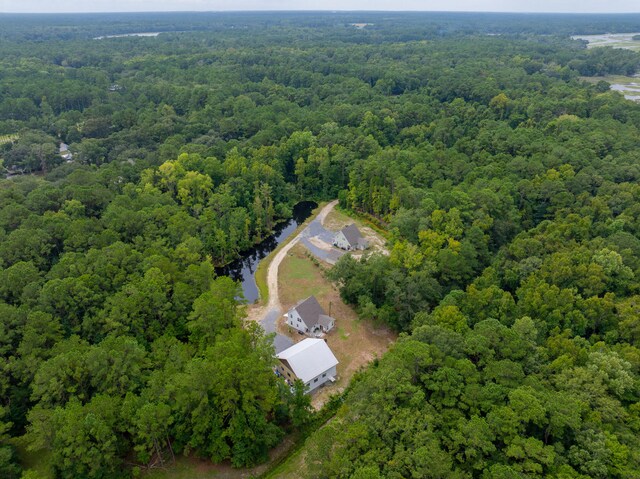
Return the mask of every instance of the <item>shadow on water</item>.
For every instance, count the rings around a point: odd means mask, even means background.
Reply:
[[[294,206],[292,218],[284,222],[278,224],[274,229],[274,233],[248,251],[243,252],[242,257],[235,261],[223,267],[216,270],[218,275],[226,275],[241,283],[244,296],[248,303],[253,303],[259,299],[259,294],[254,275],[259,263],[281,243],[289,237],[296,229],[301,224],[310,216],[313,209],[317,207],[316,202],[307,201],[303,201]]]

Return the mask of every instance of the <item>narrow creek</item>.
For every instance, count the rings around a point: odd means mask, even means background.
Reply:
[[[266,238],[260,243],[249,250],[243,252],[241,257],[233,262],[223,267],[215,269],[218,275],[225,275],[231,277],[233,280],[241,282],[243,294],[249,304],[253,303],[259,299],[259,292],[255,280],[255,272],[260,262],[280,244],[290,236],[297,228],[301,224],[311,215],[313,209],[317,207],[317,203],[310,201],[304,201],[294,205],[292,218],[284,222],[280,223],[276,226],[272,235]]]

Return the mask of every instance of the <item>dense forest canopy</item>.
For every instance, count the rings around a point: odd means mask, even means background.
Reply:
[[[568,35],[614,31],[640,32],[640,15],[401,14],[397,13],[0,15],[0,167],[7,178],[0,183],[0,477],[17,478],[21,474],[13,445],[20,436],[35,450],[47,450],[55,477],[124,477],[183,453],[243,467],[262,461],[284,435],[309,421],[308,399],[298,390],[291,391],[271,372],[274,348],[258,327],[244,324],[238,285],[214,272],[270,233],[299,200],[339,198],[342,207],[365,216],[389,233],[390,256],[345,257],[329,273],[361,316],[388,324],[404,334],[392,350],[362,373],[345,395],[336,417],[308,440],[306,473],[311,477],[640,478],[640,211],[640,106],[609,90],[607,83],[587,84],[579,77],[638,72],[640,54],[608,48],[589,49]],[[154,37],[94,38],[134,32],[166,32]],[[372,23],[360,30],[350,23]]]

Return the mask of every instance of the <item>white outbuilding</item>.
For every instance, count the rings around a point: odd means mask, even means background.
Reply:
[[[324,339],[308,338],[275,355],[280,360],[277,369],[277,373],[285,378],[288,382],[292,383],[296,379],[300,379],[307,387],[307,391],[310,392],[329,381],[334,382],[336,378],[338,361]]]

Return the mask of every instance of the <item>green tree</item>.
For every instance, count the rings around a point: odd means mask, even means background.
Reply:
[[[119,402],[108,396],[97,396],[85,406],[73,398],[65,407],[58,407],[52,410],[33,409],[30,414],[31,426],[27,434],[33,440],[31,447],[35,450],[46,448],[52,452],[51,462],[57,476],[64,478],[89,477],[122,477],[120,452],[128,447],[122,436],[116,433],[120,421],[118,412]]]
[[[241,285],[227,277],[221,277],[214,279],[208,290],[198,297],[193,304],[193,309],[186,327],[190,330],[190,341],[198,346],[201,351],[214,344],[216,337],[226,331],[239,327],[244,316],[246,309],[238,304],[237,298],[241,296]]]

